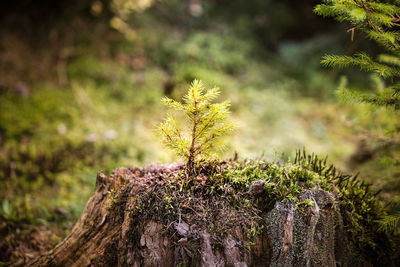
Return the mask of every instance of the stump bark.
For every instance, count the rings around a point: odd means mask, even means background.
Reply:
[[[299,200],[311,200],[313,204],[301,210],[294,204],[286,201],[276,202],[272,209],[259,215],[266,224],[266,229],[257,234],[250,243],[241,222],[237,221],[230,231],[224,234],[221,242],[215,242],[212,231],[207,227],[207,223],[201,224],[193,220],[178,219],[168,225],[156,218],[138,218],[137,207],[138,198],[149,190],[149,183],[142,170],[118,168],[108,177],[100,172],[97,177],[95,192],[88,202],[80,218],[68,236],[52,250],[28,263],[28,266],[227,266],[347,266],[371,266],[350,242],[344,229],[334,195],[321,189],[301,192]],[[109,205],[112,197],[109,192],[123,189],[118,198],[118,205]],[[258,185],[254,184],[250,190],[256,194]],[[16,266],[24,264],[17,262]],[[174,231],[165,231],[170,228]]]

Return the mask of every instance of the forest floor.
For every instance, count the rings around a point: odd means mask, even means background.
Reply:
[[[200,79],[209,86],[220,86],[222,93],[221,99],[231,99],[232,119],[238,125],[235,134],[230,137],[224,158],[231,157],[236,151],[240,158],[264,158],[268,160],[284,160],[293,157],[295,149],[304,147],[322,156],[329,155],[329,160],[344,170],[361,173],[360,178],[374,183],[374,189],[383,189],[382,198],[398,203],[400,187],[397,169],[379,146],[370,148],[366,134],[357,128],[366,126],[376,130],[378,136],[382,125],[390,125],[397,120],[396,115],[384,110],[375,110],[363,105],[339,103],[334,99],[334,90],[338,87],[339,74],[321,70],[318,52],[331,45],[333,39],[320,37],[301,42],[284,45],[275,53],[260,53],[260,44],[250,35],[244,38],[238,29],[222,24],[204,29],[189,30],[171,25],[151,14],[142,13],[135,20],[135,38],[131,40],[102,22],[94,24],[78,19],[71,23],[68,33],[54,37],[45,48],[31,47],[11,33],[0,40],[6,49],[0,65],[5,72],[0,81],[0,189],[0,261],[6,265],[12,254],[29,258],[48,249],[63,239],[70,231],[93,191],[97,171],[103,170],[107,173],[118,167],[144,166],[153,162],[173,162],[179,160],[164,148],[153,133],[155,124],[164,117],[165,111],[160,100],[164,96],[180,99],[193,79]],[[165,38],[166,31],[171,38]]]

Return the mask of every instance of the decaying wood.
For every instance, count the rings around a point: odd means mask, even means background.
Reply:
[[[98,173],[95,192],[88,202],[80,218],[67,238],[46,254],[39,257],[28,263],[28,266],[174,266],[186,264],[186,266],[342,266],[369,266],[356,252],[346,238],[334,196],[324,190],[306,191],[299,196],[300,200],[310,199],[314,205],[302,210],[296,208],[295,204],[277,202],[271,211],[261,215],[268,228],[256,237],[251,244],[245,244],[246,234],[239,221],[230,232],[226,233],[222,242],[215,244],[212,235],[205,225],[198,225],[193,222],[181,220],[169,225],[175,230],[173,235],[164,232],[165,226],[162,222],[149,218],[138,223],[135,213],[136,200],[149,186],[135,175],[135,170],[119,168],[109,178],[102,173]],[[112,189],[117,190],[123,186],[125,189],[118,208],[110,209],[110,198],[108,192]],[[252,190],[256,194],[260,193],[255,184]],[[20,262],[16,266],[25,264]]]

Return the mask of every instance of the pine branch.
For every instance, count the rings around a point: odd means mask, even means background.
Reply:
[[[396,230],[398,233],[400,226],[400,214],[395,214],[397,215],[388,215],[384,216],[381,220],[378,221],[379,225],[378,231],[388,233],[394,233]]]
[[[348,56],[330,55],[325,55],[322,59],[321,64],[328,67],[337,67],[342,68],[352,66],[356,66],[363,70],[368,72],[372,72],[376,73],[384,78],[396,77],[400,76],[400,69],[384,64],[378,63],[373,60],[365,53],[361,52],[352,57]]]
[[[396,95],[396,91],[391,92],[387,90],[381,93],[375,93],[365,94],[350,90],[342,88],[337,91],[337,95],[340,96],[342,100],[349,102],[368,103],[377,106],[385,106],[389,108],[393,108],[395,110],[400,110],[400,96]]]
[[[391,55],[387,54],[381,54],[380,56],[379,54],[378,60],[383,63],[391,65],[398,67],[400,67],[400,57],[398,56]]]

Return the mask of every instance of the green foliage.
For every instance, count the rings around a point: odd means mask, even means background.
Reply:
[[[102,62],[100,59],[87,55],[80,56],[67,67],[71,83],[68,87],[59,87],[49,83],[30,85],[31,94],[26,98],[13,93],[0,93],[0,104],[2,111],[0,115],[0,189],[0,212],[0,232],[4,227],[10,229],[20,229],[55,222],[59,228],[70,227],[81,213],[87,200],[92,193],[97,170],[102,169],[108,171],[123,165],[136,165],[152,161],[159,149],[145,150],[155,144],[147,144],[148,134],[141,134],[143,128],[150,134],[152,127],[145,128],[145,123],[136,119],[136,115],[139,108],[143,118],[150,121],[156,118],[148,119],[151,113],[147,111],[153,109],[161,95],[158,90],[162,76],[154,70],[143,74],[146,79],[146,91],[135,82],[135,77],[122,65]],[[138,90],[127,90],[134,87]]]
[[[199,171],[198,177],[207,177],[203,185],[192,180],[185,183],[185,174],[183,166],[172,170],[167,170],[161,174],[167,182],[162,185],[155,183],[147,188],[145,192],[138,196],[135,218],[137,224],[149,219],[156,219],[166,225],[166,230],[173,234],[175,229],[167,227],[183,218],[192,223],[200,224],[206,222],[208,229],[216,240],[230,232],[239,219],[246,234],[245,242],[254,240],[253,238],[265,233],[266,227],[265,215],[273,208],[277,201],[282,201],[287,204],[295,205],[300,214],[307,214],[309,207],[316,204],[309,199],[301,201],[298,197],[300,193],[307,191],[314,191],[322,189],[332,193],[336,200],[333,206],[319,206],[337,218],[343,218],[343,225],[348,232],[352,242],[373,262],[389,262],[393,256],[390,236],[383,232],[377,232],[380,220],[385,212],[368,185],[364,184],[357,176],[346,175],[337,170],[334,166],[327,164],[327,160],[298,151],[294,161],[267,162],[263,160],[227,161],[213,161],[205,163]],[[145,168],[142,173],[148,173]],[[124,192],[130,192],[128,187]]]
[[[272,162],[261,160],[229,161],[220,162],[216,161],[206,162],[199,171],[198,177],[206,177],[204,184],[197,183],[193,180],[184,183],[185,175],[183,168],[164,174],[168,182],[160,186],[155,183],[139,200],[140,206],[136,209],[141,219],[156,218],[168,225],[182,218],[189,218],[207,223],[210,232],[217,237],[230,232],[233,224],[239,219],[246,230],[246,235],[249,240],[265,231],[265,221],[259,216],[269,212],[278,200],[288,204],[295,204],[297,210],[304,215],[314,203],[310,200],[299,200],[299,194],[307,190],[312,191],[322,189],[335,195],[335,205],[326,209],[332,208],[331,213],[340,212],[344,226],[354,244],[374,261],[384,260],[389,261],[393,251],[390,235],[384,232],[376,232],[380,225],[379,220],[384,219],[385,211],[368,185],[356,176],[343,174],[333,166],[328,164],[326,159],[321,159],[316,155],[298,151],[294,161]],[[182,202],[186,203],[184,207],[175,204]],[[212,203],[213,208],[209,208],[205,203]],[[186,201],[189,199],[197,199],[197,201]],[[213,220],[216,216],[221,220]]]
[[[331,55],[327,55],[323,57],[322,64],[329,67],[338,67],[342,68],[350,66],[357,66],[364,70],[369,72],[373,72],[384,78],[391,78],[399,76],[399,70],[395,69],[390,66],[383,64],[378,63],[373,61],[372,58],[365,53],[358,53],[352,57],[346,56]]]
[[[400,70],[399,66],[400,56],[400,34],[397,27],[399,26],[400,3],[398,1],[386,3],[370,0],[325,0],[323,4],[317,5],[314,10],[318,15],[333,17],[339,21],[350,23],[353,27],[349,30],[354,38],[354,31],[359,30],[363,32],[366,36],[380,45],[386,50],[386,54],[379,56],[375,59],[363,52],[350,56],[326,55],[322,61],[323,65],[331,67],[336,66],[341,67],[356,66],[365,71],[375,73],[387,81],[389,85],[385,88],[387,92],[376,92],[372,95],[367,96],[359,93],[351,93],[347,90],[342,90],[340,93],[355,100],[379,106],[391,107],[397,110],[400,109],[400,84],[398,80],[400,77]]]
[[[114,189],[110,189],[112,190],[108,191],[108,195],[110,200],[110,206],[112,206],[115,202],[117,198],[117,193]]]
[[[351,31],[353,40],[355,30],[360,30],[370,39],[374,41],[384,48],[385,53],[380,55],[375,59],[366,53],[362,52],[357,53],[353,56],[347,56],[327,55],[322,59],[322,64],[326,66],[332,67],[336,66],[341,67],[356,66],[364,71],[373,73],[384,80],[386,84],[376,82],[377,90],[373,93],[368,94],[356,92],[343,88],[338,89],[338,95],[344,100],[371,104],[378,107],[389,107],[396,111],[400,110],[400,33],[398,30],[400,18],[400,1],[391,1],[384,3],[380,1],[368,0],[325,0],[324,3],[315,7],[315,12],[320,15],[333,17],[338,20],[347,22],[354,26],[348,31]],[[398,214],[385,216],[379,222],[381,231],[390,231],[394,226],[398,224],[399,219]],[[394,132],[389,134],[392,138],[386,138],[385,143],[395,151],[398,146],[398,123],[396,123]],[[397,230],[395,233],[400,234]]]
[[[240,130],[227,144],[227,153],[233,152],[233,148],[246,157],[259,157],[260,147],[267,148],[266,155],[273,156],[274,149],[279,147],[280,151],[291,151],[292,143],[310,143],[313,139],[313,133],[298,121],[299,110],[307,117],[317,108],[323,108],[327,106],[307,101],[307,112],[302,99],[293,98],[287,91],[293,92],[297,90],[299,81],[286,76],[274,63],[261,61],[259,54],[253,55],[249,51],[260,51],[255,48],[255,38],[244,39],[242,35],[235,34],[229,26],[220,26],[205,30],[179,32],[153,15],[138,22],[144,24],[143,28],[137,30],[137,39],[133,42],[119,39],[88,41],[89,35],[84,34],[84,42],[80,42],[66,66],[67,85],[57,86],[57,78],[46,72],[46,78],[36,82],[26,81],[31,93],[27,98],[0,88],[0,207],[4,204],[5,210],[0,208],[0,228],[9,227],[13,236],[16,230],[34,229],[39,224],[50,225],[58,230],[70,228],[81,213],[86,202],[92,193],[96,173],[100,169],[107,171],[119,166],[140,166],[155,161],[166,162],[171,160],[169,155],[151,135],[153,128],[149,122],[161,117],[164,112],[159,100],[165,93],[164,82],[171,79],[174,83],[170,97],[177,97],[187,91],[186,83],[199,76],[206,83],[229,87],[229,96],[232,101],[232,110],[238,123],[247,125],[246,129]],[[321,151],[329,148],[320,141],[312,148]],[[348,145],[340,141],[334,147],[338,152]],[[173,34],[174,38],[164,39],[165,32]],[[284,113],[286,123],[280,123]],[[329,132],[323,130],[322,136]],[[289,124],[292,130],[287,130]]]
[[[226,184],[230,184],[238,191],[244,190],[250,186],[252,182],[255,182],[260,180],[265,181],[265,189],[267,193],[265,196],[265,200],[269,203],[273,203],[278,200],[282,200],[298,202],[297,195],[305,189],[303,188],[312,188],[317,185],[329,191],[331,188],[327,182],[315,173],[297,164],[286,163],[282,167],[274,163],[267,163],[263,161],[248,161],[250,162],[245,162],[233,169],[226,169],[220,173],[218,172],[210,178],[215,184],[212,190],[216,192],[223,192]]]
[[[320,176],[322,181],[324,181],[328,186],[332,186],[330,190],[336,192],[344,222],[353,239],[360,248],[371,253],[376,253],[380,255],[386,254],[385,250],[390,249],[390,244],[384,241],[384,235],[372,235],[380,225],[378,221],[386,217],[386,212],[379,201],[377,201],[376,194],[371,190],[370,185],[358,178],[358,175],[347,175],[338,170],[332,165],[327,164],[327,159],[319,159],[317,155],[313,154],[308,154],[304,151],[297,151],[294,163],[301,166],[306,169],[314,172]]]
[[[297,96],[311,96],[330,95],[334,77],[328,77],[319,69],[319,54],[329,48],[332,53],[340,47],[337,31],[309,38],[311,28],[299,22],[300,9],[309,9],[309,1],[273,0],[258,0],[247,5],[240,0],[218,2],[219,8],[214,11],[215,16],[208,12],[211,2],[204,3],[203,25],[199,27],[199,18],[190,17],[179,1],[167,0],[144,12],[134,13],[131,20],[113,20],[112,26],[127,37],[133,32],[135,39],[129,42],[113,31],[106,35],[99,35],[100,28],[89,26],[79,19],[79,37],[68,34],[51,35],[66,37],[67,51],[65,61],[62,41],[39,50],[41,39],[34,49],[24,53],[17,52],[27,47],[13,44],[14,38],[6,38],[5,59],[7,69],[13,63],[24,68],[18,72],[11,71],[1,77],[9,76],[12,81],[10,85],[0,85],[0,232],[4,233],[3,226],[9,227],[11,239],[39,225],[52,226],[51,230],[70,229],[92,193],[96,173],[100,168],[108,171],[120,166],[141,166],[153,161],[168,162],[170,158],[150,133],[153,128],[151,123],[164,113],[159,100],[164,94],[176,99],[186,91],[186,84],[197,77],[206,83],[229,87],[232,111],[238,124],[244,125],[227,144],[227,154],[237,150],[241,156],[248,158],[258,157],[263,148],[266,157],[273,157],[275,148],[290,153],[293,146],[304,144],[310,149],[328,154],[338,165],[352,147],[332,111],[331,103]],[[271,199],[287,198],[296,201],[295,197],[302,183],[314,184],[314,173],[297,167],[286,167],[284,173],[276,163],[270,169],[272,176],[267,184]],[[245,188],[246,180],[238,178],[242,174],[255,179],[264,175],[264,167],[261,163],[259,168],[237,169],[235,181],[240,188]],[[61,64],[52,68],[36,67],[38,61],[55,51],[54,61]],[[24,97],[13,91],[15,80],[25,81],[30,92],[29,96]],[[376,170],[376,165],[367,164],[381,182],[393,168],[386,167]],[[276,59],[273,53],[264,59],[266,43],[282,52]],[[257,36],[250,34],[247,22],[258,28]],[[391,193],[399,196],[391,180],[386,184]],[[302,178],[302,182],[286,178],[285,172]],[[250,204],[240,199],[236,201],[241,209],[247,208]],[[44,74],[38,77],[28,67],[34,66]],[[68,79],[63,86],[57,86],[59,78],[64,76]],[[231,8],[234,3],[237,9],[233,23]],[[296,64],[296,74],[286,66]],[[383,57],[384,62],[396,62],[393,58]],[[251,9],[257,12],[244,14],[243,9]],[[226,14],[226,22],[221,20],[221,10]],[[268,42],[258,46],[259,37]],[[26,54],[36,54],[36,58],[26,58]],[[212,189],[221,190],[217,181]],[[172,80],[170,92],[165,84]],[[288,60],[282,67],[282,55]],[[230,186],[220,186],[226,193]],[[357,114],[369,113],[362,108]],[[170,191],[171,198],[179,188]],[[326,23],[317,27],[324,31]],[[170,204],[164,196],[165,208]],[[9,50],[9,46],[15,46],[17,50]],[[298,42],[299,36],[307,37]],[[277,43],[282,37],[286,42]],[[49,70],[56,70],[59,77]],[[314,19],[308,25],[315,26]],[[14,59],[19,54],[22,60]]]
[[[188,65],[203,65],[208,68],[212,67],[212,68],[230,73],[236,74],[240,72],[248,59],[251,49],[252,41],[239,39],[234,36],[226,34],[221,36],[207,33],[198,33],[198,32],[191,35],[184,43],[181,50],[177,51],[178,55],[177,55],[180,60],[188,62]]]
[[[379,225],[378,231],[381,231],[390,234],[397,234],[398,236],[400,229],[400,214],[395,214],[397,215],[388,215],[384,217],[380,220],[378,221]]]
[[[296,205],[296,208],[301,211],[304,212],[306,211],[308,207],[310,207],[314,205],[314,202],[312,200],[308,199],[305,200],[300,202],[299,201]]]
[[[222,138],[233,129],[233,124],[225,122],[229,117],[229,110],[230,102],[226,101],[221,103],[211,104],[211,101],[218,97],[220,93],[218,88],[212,88],[206,92],[203,83],[198,80],[194,80],[186,95],[183,97],[184,103],[177,102],[165,96],[162,100],[163,104],[174,110],[183,111],[190,122],[190,130],[185,133],[179,127],[175,117],[168,115],[167,119],[159,125],[157,129],[162,138],[163,143],[168,147],[174,150],[180,156],[187,160],[187,166],[190,173],[194,173],[194,163],[201,158],[207,158],[213,155],[216,149],[221,149],[222,145]]]

